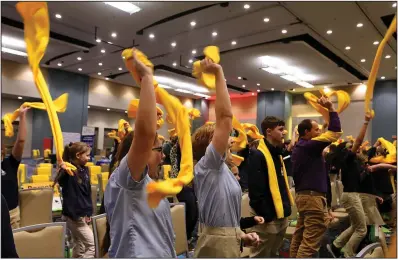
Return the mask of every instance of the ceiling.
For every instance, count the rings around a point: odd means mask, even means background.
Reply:
[[[220,48],[221,62],[230,91],[240,93],[249,92],[279,90],[283,91],[302,88],[295,83],[261,70],[262,63],[259,57],[268,55],[282,59],[285,63],[313,76],[313,80],[308,82],[317,86],[339,86],[364,82],[369,75],[377,47],[374,42],[381,41],[396,10],[391,2],[374,1],[374,2],[163,2],[132,2],[142,10],[131,15],[101,2],[49,2],[51,40],[42,62],[44,66],[84,74],[97,78],[105,78],[126,85],[136,86],[133,80],[126,70],[120,53],[123,49],[135,46],[144,52],[155,65],[155,75],[173,79],[177,86],[172,86],[171,93],[181,82],[199,86],[191,76],[191,65],[189,61],[201,58],[203,48],[209,45],[215,45]],[[2,35],[23,39],[21,19],[15,8],[15,2],[2,2]],[[385,48],[378,76],[380,80],[396,79],[396,38],[392,38]],[[2,58],[27,63],[27,58],[2,52]],[[194,28],[189,24],[193,21],[197,22]],[[61,14],[63,18],[57,19],[55,14]],[[112,37],[111,32],[117,32],[117,37]],[[101,38],[101,43],[96,42],[96,38]],[[357,27],[357,23],[362,23],[363,27]],[[217,32],[217,36],[212,36],[212,32]],[[175,48],[170,44],[176,42]],[[251,7],[245,9],[245,4]],[[332,30],[331,35],[326,32]],[[284,35],[281,30],[287,31]]]

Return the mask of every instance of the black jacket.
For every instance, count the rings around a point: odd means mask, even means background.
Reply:
[[[276,220],[276,214],[275,207],[269,185],[268,170],[266,161],[261,151],[255,150],[250,155],[249,187],[249,191],[250,205],[254,210],[258,216],[262,216],[266,222],[270,222]],[[282,200],[284,212],[284,217],[290,216],[291,212],[291,206],[288,194],[288,189],[283,175],[282,174],[282,167],[280,157],[282,150],[271,145],[264,139],[264,141],[270,152],[275,166],[279,188]]]

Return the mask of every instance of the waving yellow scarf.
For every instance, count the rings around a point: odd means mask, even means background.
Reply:
[[[350,103],[350,97],[348,93],[344,91],[340,90],[336,91],[333,91],[326,93],[322,90],[320,90],[321,94],[327,97],[330,97],[334,95],[337,96],[338,103],[338,107],[337,112],[339,114],[343,112],[348,106]],[[313,94],[309,92],[305,92],[304,95],[308,102],[317,112],[321,114],[325,121],[325,122],[329,123],[329,111],[318,103],[318,97]]]
[[[383,138],[379,138],[378,140],[381,144],[383,148],[385,148],[388,152],[389,153],[385,156],[387,157],[381,156],[379,156],[371,158],[370,162],[373,163],[385,163],[389,164],[396,163],[397,161],[397,153],[396,148],[392,143],[388,141]]]
[[[5,136],[8,137],[12,137],[14,134],[12,122],[14,122],[19,116],[19,109],[16,109],[13,113],[9,113],[3,116],[3,120],[5,129]],[[67,107],[68,101],[68,94],[66,93],[57,98],[54,102],[54,105],[57,112],[61,113],[65,112]],[[42,110],[46,110],[44,103],[40,102],[25,102],[24,104],[23,102],[23,107],[28,107]]]
[[[116,131],[114,130],[112,130],[112,131],[107,134],[107,135],[109,138],[117,140],[118,143],[122,142],[121,141],[121,140]]]
[[[127,127],[127,132],[131,132],[132,131],[132,127],[130,125],[126,120],[122,119],[121,118],[118,122],[118,133],[120,137],[124,137],[124,136],[126,133],[126,125]]]
[[[199,60],[194,62],[192,75],[198,79],[199,83],[209,88],[209,89],[213,89],[215,88],[216,80],[215,75],[213,74],[203,72],[203,70],[201,67],[200,61]],[[218,64],[220,61],[219,48],[215,46],[209,46],[204,49],[203,53],[204,53],[205,57],[211,59],[213,62]]]
[[[135,100],[131,100],[129,105],[128,108],[128,117],[131,118],[135,118],[137,113],[139,103],[139,99],[133,99]],[[159,129],[163,126],[164,122],[163,117],[163,111],[157,105],[157,129]]]
[[[57,114],[57,109],[52,99],[46,83],[39,66],[40,62],[44,55],[49,41],[49,20],[47,4],[44,2],[20,2],[15,6],[23,19],[24,23],[24,36],[26,44],[26,48],[28,56],[28,60],[32,71],[35,83],[48,113],[56,150],[57,162],[71,175],[73,175],[73,170],[76,170],[76,167],[69,163],[63,164],[62,155],[64,150],[63,143],[63,138],[61,129]]]
[[[183,186],[189,184],[193,178],[193,162],[192,147],[188,112],[178,99],[170,95],[154,81],[155,92],[158,102],[164,106],[170,119],[175,126],[181,150],[181,155],[180,171],[177,178],[156,182],[152,182],[147,185],[148,199],[148,203],[150,207],[155,208],[164,197],[177,194],[182,190]],[[140,80],[136,72],[132,63],[133,49],[124,50],[122,54],[125,58],[126,65],[129,70],[138,84],[140,84]],[[145,55],[141,53],[138,58],[148,66],[153,68],[152,63],[147,59]]]
[[[256,125],[248,123],[245,123],[241,125],[243,126],[243,127],[246,132],[247,136],[255,140],[263,139],[264,137],[264,136],[260,134],[259,130]]]
[[[234,139],[234,143],[231,149],[233,152],[237,152],[242,150],[242,149],[246,148],[247,142],[247,137],[245,131],[243,127],[239,121],[235,116],[233,116],[232,123],[233,128],[237,131],[238,131],[238,136],[233,138]]]

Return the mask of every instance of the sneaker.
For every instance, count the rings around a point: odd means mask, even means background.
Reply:
[[[327,246],[326,246],[328,251],[333,257],[334,258],[340,258],[341,254],[340,248],[339,250],[338,248],[333,245],[335,244],[327,244]]]

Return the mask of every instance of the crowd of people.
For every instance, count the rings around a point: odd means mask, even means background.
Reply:
[[[341,202],[350,218],[350,226],[327,247],[334,257],[354,257],[361,242],[367,234],[367,226],[374,224],[383,224],[378,205],[394,198],[395,186],[389,178],[396,173],[396,164],[372,163],[371,159],[376,156],[386,156],[386,151],[378,140],[370,150],[361,145],[372,115],[366,113],[364,123],[355,141],[336,144],[343,134],[340,120],[332,102],[323,95],[317,102],[329,111],[329,122],[324,128],[314,121],[305,118],[296,128],[291,141],[285,142],[285,120],[270,115],[264,118],[261,124],[263,138],[257,139],[247,135],[248,145],[238,153],[245,159],[239,166],[233,164],[231,157],[233,113],[222,66],[206,58],[200,62],[204,72],[215,75],[216,82],[215,123],[208,123],[195,130],[192,136],[192,147],[194,167],[194,180],[177,195],[178,200],[186,204],[186,224],[187,238],[191,240],[198,232],[198,239],[194,248],[194,258],[239,258],[243,247],[250,247],[250,257],[257,258],[278,257],[288,225],[288,218],[292,213],[292,206],[296,204],[298,211],[297,225],[290,246],[290,258],[311,258],[317,255],[323,238],[332,219],[330,175],[340,175],[344,187]],[[134,130],[127,130],[112,157],[110,177],[105,192],[101,212],[107,215],[107,231],[102,254],[114,258],[176,258],[175,241],[169,201],[165,197],[155,209],[148,206],[146,185],[159,178],[159,165],[172,164],[171,178],[176,177],[179,171],[180,155],[178,138],[174,137],[163,144],[158,137],[156,125],[157,118],[155,93],[153,83],[153,71],[134,55],[133,63],[140,79],[140,99],[146,101],[139,103]],[[63,202],[62,214],[75,243],[73,257],[93,258],[95,254],[93,234],[89,226],[93,212],[90,187],[90,176],[86,164],[89,159],[91,149],[87,144],[77,142],[65,147],[63,160],[74,165],[78,169],[73,176],[61,167],[54,182],[61,187]],[[25,108],[21,107],[19,133],[10,157],[2,158],[2,257],[17,257],[11,229],[19,227],[17,170],[22,157],[23,146],[26,135]],[[249,193],[251,217],[241,219],[241,202],[243,193]],[[295,201],[290,191],[293,185],[296,193]]]

